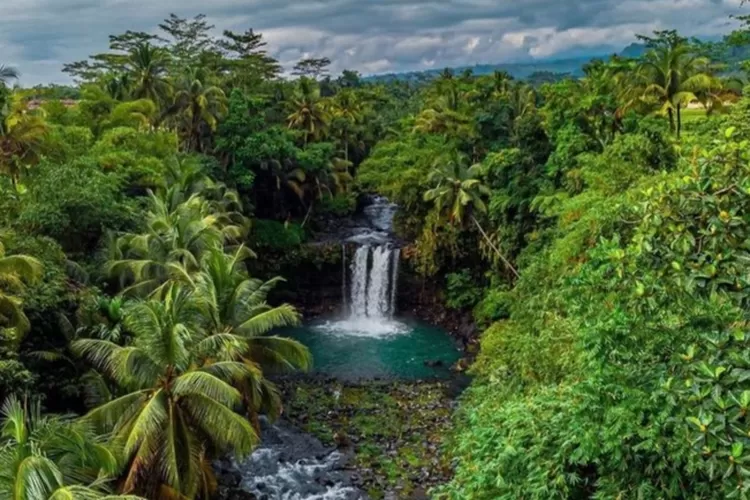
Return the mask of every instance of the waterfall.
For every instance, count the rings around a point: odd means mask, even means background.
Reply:
[[[400,251],[387,245],[374,247],[368,246],[358,247],[351,265],[350,296],[349,294],[350,313],[351,319],[387,320],[391,318],[395,312],[396,292],[398,269],[398,262],[400,255]]]
[[[367,296],[368,268],[370,251],[370,247],[364,246],[358,248],[351,265],[352,276],[351,283],[351,293],[350,300],[351,316],[356,318],[365,317],[367,314]]]
[[[397,239],[394,233],[393,223],[398,207],[383,197],[372,196],[365,200],[369,203],[363,208],[362,212],[354,217],[350,226],[345,229],[345,237],[335,240],[342,244],[342,265],[341,304],[344,317],[329,321],[319,326],[320,330],[330,334],[367,337],[387,336],[407,333],[411,331],[408,325],[395,319],[397,310],[399,263],[401,256]]]
[[[394,249],[391,267],[392,272],[391,275],[391,292],[389,309],[389,313],[392,318],[396,313],[397,298],[398,278],[400,258],[400,249]]]
[[[371,318],[383,318],[388,316],[388,307],[390,276],[389,268],[393,251],[384,246],[375,248],[372,252],[372,263],[367,291],[367,316]]]

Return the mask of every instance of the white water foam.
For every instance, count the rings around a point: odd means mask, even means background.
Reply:
[[[316,331],[325,334],[340,336],[367,337],[383,338],[410,333],[412,329],[407,325],[398,321],[386,319],[363,317],[365,318],[350,318],[337,321],[328,321],[311,327]]]
[[[352,498],[359,498],[356,489],[340,484],[329,485],[324,492],[312,492],[304,493],[299,491],[310,487],[318,476],[335,468],[342,458],[340,453],[334,452],[322,459],[302,459],[292,463],[285,463],[280,460],[280,452],[274,449],[261,447],[255,450],[242,466],[242,470],[251,471],[255,469],[269,470],[270,474],[245,478],[242,482],[243,489],[258,496],[282,500],[348,500]]]

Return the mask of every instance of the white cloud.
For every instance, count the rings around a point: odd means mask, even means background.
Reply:
[[[305,54],[333,59],[332,70],[356,69],[366,73],[538,58],[555,58],[577,51],[598,51],[629,44],[636,33],[646,33],[656,27],[675,27],[687,35],[714,36],[730,29],[729,15],[745,12],[736,0],[503,0],[316,0],[301,2],[293,0],[90,0],[0,0],[0,63],[16,65],[23,75],[23,84],[68,80],[60,71],[63,64],[106,49],[108,35],[129,29],[151,31],[172,11],[186,17],[204,11],[219,33],[224,29],[244,30],[251,27],[267,37],[270,52],[286,65],[292,65]]]

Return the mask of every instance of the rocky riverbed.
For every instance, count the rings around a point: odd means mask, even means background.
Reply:
[[[466,379],[459,378],[448,381],[414,382],[378,381],[363,383],[346,383],[335,380],[290,381],[282,385],[287,403],[285,417],[293,424],[317,437],[325,444],[353,450],[353,465],[358,469],[355,485],[363,489],[370,498],[428,498],[428,492],[434,486],[447,481],[451,476],[450,464],[442,453],[442,441],[451,425],[451,418],[456,397],[467,383]]]
[[[364,491],[357,487],[358,476],[351,466],[354,456],[354,450],[332,446],[326,446],[313,436],[304,432],[283,420],[272,423],[264,420],[262,424],[262,443],[252,454],[241,462],[228,457],[215,463],[219,485],[219,497],[227,500],[360,500],[368,498]]]
[[[323,378],[290,378],[279,382],[286,404],[283,420],[272,426],[265,422],[263,428],[263,443],[250,458],[240,463],[227,459],[216,464],[220,485],[220,498],[227,500],[269,499],[302,500],[409,499],[429,498],[430,489],[449,480],[452,472],[449,462],[442,452],[443,438],[448,433],[456,397],[469,381],[460,377],[449,381],[402,382],[392,381],[375,381],[363,383],[349,383]]]

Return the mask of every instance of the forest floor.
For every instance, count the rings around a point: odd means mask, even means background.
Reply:
[[[405,382],[371,382],[349,383],[329,379],[291,380],[281,383],[286,403],[284,418],[297,427],[315,436],[325,444],[345,448],[350,447],[355,451],[356,485],[366,491],[371,498],[428,498],[429,489],[450,480],[452,472],[451,465],[442,452],[443,439],[448,433],[457,396],[467,383],[466,377],[462,377],[449,381]]]

